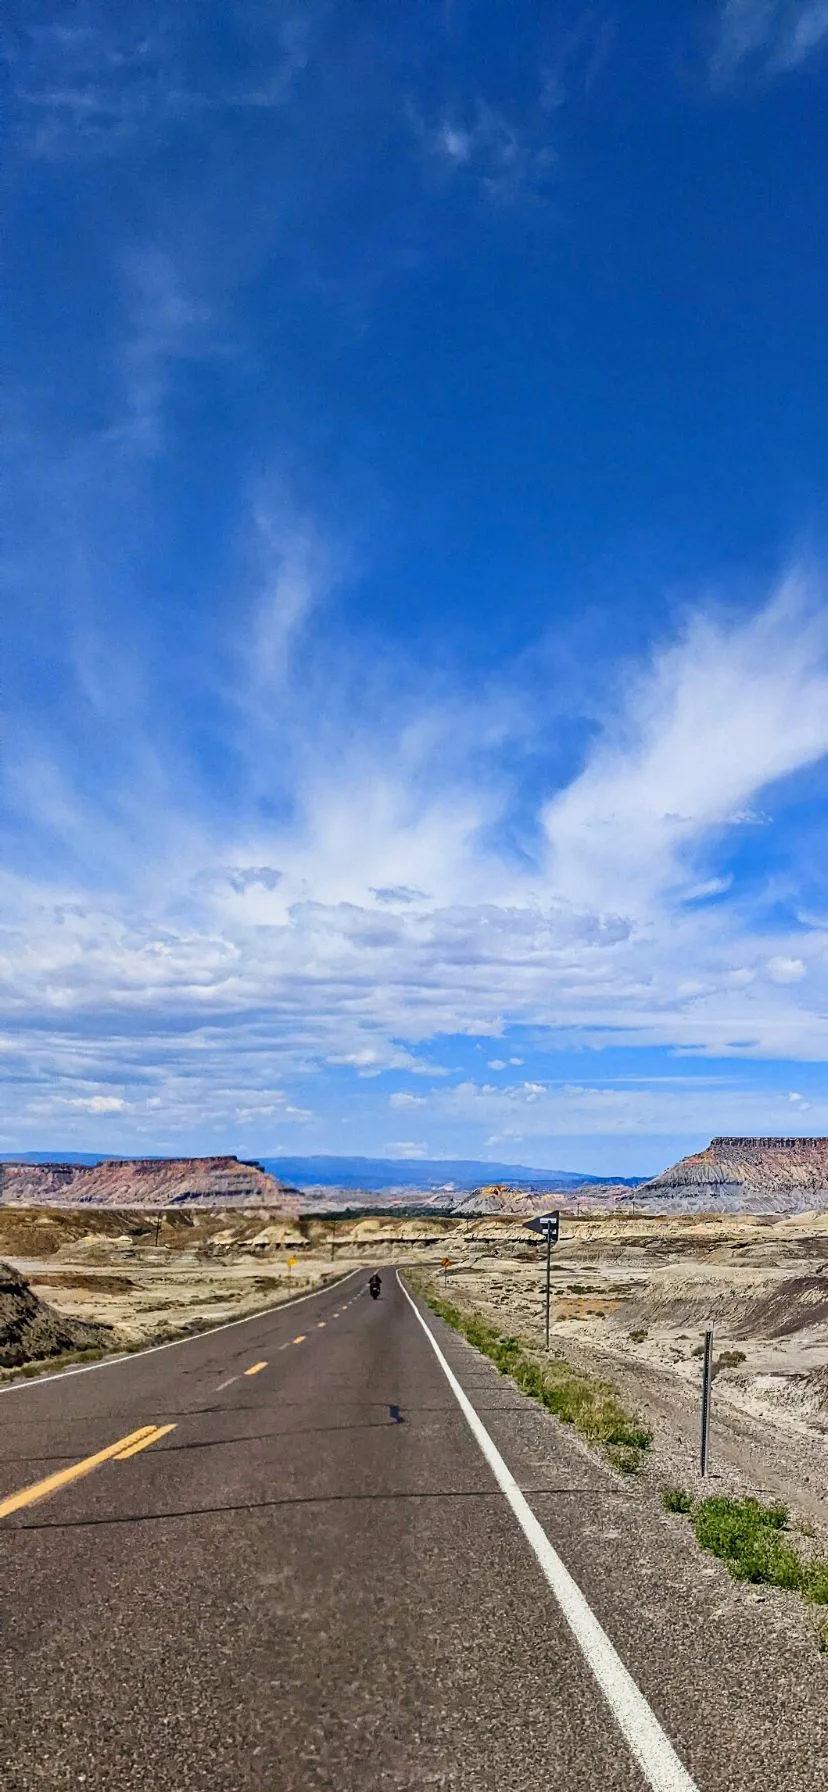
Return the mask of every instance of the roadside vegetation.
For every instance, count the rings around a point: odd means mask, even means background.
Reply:
[[[518,1336],[500,1332],[477,1312],[466,1312],[437,1295],[431,1283],[424,1277],[411,1273],[406,1277],[435,1313],[493,1361],[502,1374],[510,1376],[527,1396],[536,1399],[561,1422],[572,1426],[588,1443],[601,1446],[610,1463],[623,1474],[636,1474],[652,1442],[652,1433],[625,1409],[613,1385],[575,1370],[562,1356],[541,1357]]]
[[[661,1493],[665,1511],[689,1515],[699,1546],[723,1560],[733,1578],[748,1583],[766,1585],[797,1592],[814,1606],[828,1606],[828,1559],[814,1555],[802,1555],[794,1543],[788,1510],[783,1504],[765,1505],[753,1497],[710,1496],[694,1503],[689,1493],[671,1487]],[[828,1654],[828,1623],[820,1627],[817,1640],[820,1651]]]

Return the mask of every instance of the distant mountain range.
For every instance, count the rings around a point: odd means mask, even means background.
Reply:
[[[73,1206],[160,1207],[199,1203],[206,1206],[263,1206],[293,1217],[377,1211],[461,1215],[532,1214],[559,1204],[581,1211],[625,1211],[675,1214],[704,1211],[749,1211],[781,1214],[828,1207],[828,1138],[717,1137],[706,1148],[648,1180],[596,1177],[577,1172],[540,1170],[522,1165],[463,1160],[410,1160],[332,1156],[240,1159],[232,1155],[204,1158],[107,1158],[86,1154],[29,1153],[22,1157],[0,1156],[0,1202]]]
[[[396,1195],[418,1192],[427,1195],[469,1193],[484,1186],[504,1185],[523,1192],[562,1192],[577,1188],[637,1187],[641,1178],[604,1177],[564,1170],[542,1170],[524,1165],[472,1160],[391,1159],[326,1155],[264,1157],[242,1160],[274,1177],[278,1183],[313,1194],[332,1191]],[[174,1164],[229,1163],[237,1159],[172,1159],[163,1157],[136,1159],[123,1156],[48,1152],[0,1153],[0,1163],[89,1167],[132,1163],[157,1164],[159,1171]]]
[[[386,1192],[408,1190],[431,1192],[471,1191],[483,1185],[506,1184],[513,1188],[542,1191],[561,1191],[587,1185],[636,1187],[641,1178],[604,1177],[564,1170],[543,1170],[519,1164],[455,1159],[393,1159],[350,1156],[319,1155],[315,1156],[262,1158],[257,1160],[264,1168],[284,1181],[304,1189],[315,1188]]]

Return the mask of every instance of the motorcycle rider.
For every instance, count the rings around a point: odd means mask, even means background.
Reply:
[[[370,1277],[368,1287],[371,1294],[374,1298],[378,1298],[381,1290],[381,1277],[378,1272],[374,1272]]]

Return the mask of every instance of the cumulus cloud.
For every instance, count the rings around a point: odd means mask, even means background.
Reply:
[[[766,971],[773,982],[783,984],[791,984],[800,982],[806,976],[806,965],[802,959],[781,955],[775,955],[767,961]]]

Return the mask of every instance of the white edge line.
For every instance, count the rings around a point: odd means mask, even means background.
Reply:
[[[655,1715],[589,1606],[588,1602],[551,1543],[447,1361],[432,1332],[397,1272],[397,1281],[431,1345],[474,1436],[537,1559],[565,1619],[607,1701],[631,1751],[653,1792],[699,1792],[683,1765]]]
[[[0,1389],[0,1396],[19,1391],[33,1391],[40,1386],[77,1375],[115,1367],[167,1349],[195,1342],[232,1328],[265,1318],[274,1313],[290,1309],[296,1305],[330,1291],[330,1287],[340,1285],[360,1272],[359,1266],[326,1288],[316,1289],[305,1295],[291,1298],[233,1321],[226,1322],[183,1337],[135,1351],[115,1354],[103,1361],[36,1377],[20,1380]]]

